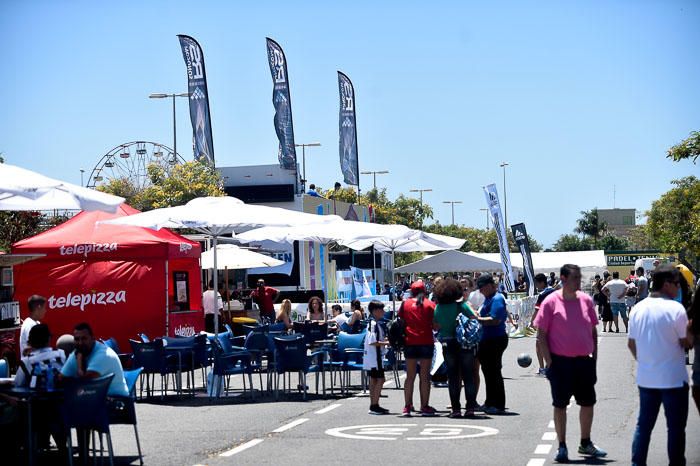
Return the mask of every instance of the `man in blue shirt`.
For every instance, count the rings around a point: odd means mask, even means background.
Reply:
[[[486,392],[486,399],[484,403],[484,412],[488,414],[505,414],[505,388],[501,371],[502,367],[502,356],[508,344],[508,337],[506,330],[507,309],[504,296],[498,292],[497,286],[492,276],[486,274],[479,277],[477,284],[478,289],[486,298],[481,308],[478,319],[483,326],[483,335],[479,346],[478,357],[484,377]]]
[[[86,323],[80,323],[74,327],[75,351],[71,353],[61,371],[62,377],[67,378],[90,379],[110,374],[115,374],[108,389],[108,396],[115,396],[128,397],[129,395],[122,367],[118,355],[104,344],[95,340],[91,327]]]
[[[317,197],[322,197],[316,190],[316,188],[314,184],[310,184],[309,187],[309,189],[306,194],[310,196]]]

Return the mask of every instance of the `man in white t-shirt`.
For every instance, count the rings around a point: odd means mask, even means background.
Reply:
[[[29,315],[23,322],[21,327],[19,344],[20,346],[20,354],[22,357],[27,355],[32,350],[28,343],[30,329],[40,323],[44,318],[46,314],[46,298],[39,295],[32,295],[28,300]]]
[[[214,328],[214,317],[216,313],[220,316],[223,306],[223,301],[221,295],[216,291],[214,289],[213,281],[208,282],[208,289],[204,292],[202,300],[205,316],[205,328],[207,332],[214,333],[218,332]],[[219,331],[221,331],[222,324],[219,318]]]
[[[632,464],[646,465],[650,438],[661,404],[663,404],[668,429],[667,446],[670,464],[685,464],[685,431],[688,413],[688,376],[685,364],[685,348],[689,347],[688,328],[688,318],[682,305],[674,300],[680,286],[680,274],[673,266],[662,265],[655,270],[652,291],[649,297],[637,304],[631,316],[628,346],[638,363],[637,374],[637,384],[639,388],[640,409],[632,447]]]
[[[619,272],[612,272],[613,279],[609,281],[604,285],[602,290],[609,298],[616,333],[619,333],[619,324],[618,320],[620,315],[622,315],[624,326],[625,324],[625,332],[628,332],[628,323],[627,308],[625,298],[626,293],[628,288],[627,283],[619,278]]]

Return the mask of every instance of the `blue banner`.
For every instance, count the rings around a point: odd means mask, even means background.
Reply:
[[[204,160],[213,166],[215,164],[212,132],[210,112],[204,59],[202,49],[195,39],[186,35],[178,35],[184,60],[187,68],[190,117],[193,130],[194,148],[194,156],[196,160]]]
[[[273,94],[272,99],[275,110],[274,121],[275,130],[279,141],[280,148],[278,157],[279,157],[280,166],[285,169],[296,170],[296,157],[290,94],[286,60],[284,53],[280,45],[272,39],[267,38],[267,48],[268,58],[273,84]]]
[[[356,127],[355,100],[354,88],[349,78],[343,73],[338,70],[338,81],[340,102],[339,119],[339,150],[341,170],[344,177],[344,182],[349,185],[358,185],[359,181],[359,168]]]

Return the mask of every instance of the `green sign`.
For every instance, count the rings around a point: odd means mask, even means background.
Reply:
[[[658,254],[611,254],[606,256],[606,260],[607,266],[634,266],[637,259],[641,259],[650,258],[654,258],[658,257]]]

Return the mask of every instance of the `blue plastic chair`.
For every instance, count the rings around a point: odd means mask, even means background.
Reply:
[[[140,339],[143,343],[148,343],[151,341],[149,337],[144,333],[139,333],[138,335]]]
[[[233,375],[242,375],[243,385],[243,394],[247,391],[245,378],[248,377],[251,393],[251,399],[255,396],[252,381],[251,353],[243,349],[237,349],[231,345],[229,338],[225,335],[219,336],[215,339],[214,360],[212,371],[214,376],[222,377],[224,380],[224,390],[228,396],[230,389],[230,377]],[[217,398],[220,396],[219,390],[215,390]]]
[[[297,372],[299,376],[299,385],[303,390],[303,396],[306,400],[307,392],[306,375],[310,372],[317,372],[316,389],[318,394],[318,377],[320,374],[323,378],[323,391],[325,396],[325,386],[324,367],[322,360],[326,353],[323,349],[308,355],[306,346],[303,335],[291,335],[285,336],[274,337],[275,348],[276,352],[275,359],[276,363],[275,368],[275,395],[278,400],[279,396],[279,375],[281,374]],[[284,389],[284,378],[283,376],[283,391]]]
[[[102,436],[106,434],[110,462],[113,466],[113,450],[109,426],[109,410],[107,400],[107,390],[115,374],[109,374],[98,378],[86,380],[72,380],[66,384],[64,392],[64,401],[62,407],[62,414],[65,426],[69,429],[68,438],[69,459],[71,466],[73,462],[72,441],[70,430],[74,428],[88,433],[84,438],[84,442],[79,442],[86,455],[88,449],[87,440],[89,432],[93,433],[93,453],[97,452],[94,440],[94,432],[98,433],[100,441],[100,452],[102,457]]]
[[[147,396],[151,396],[155,385],[155,376],[160,374],[161,380],[161,398],[163,398],[167,390],[168,375],[178,370],[177,363],[177,355],[173,354],[167,354],[164,349],[163,340],[158,339],[147,343],[129,340],[133,351],[135,368],[143,368],[143,374],[146,380],[146,390]],[[142,382],[140,393],[142,396],[143,388],[143,384]],[[153,381],[153,388],[151,385],[151,378]]]
[[[9,376],[9,367],[8,362],[5,358],[1,358],[3,359],[0,359],[0,378],[8,378]]]
[[[110,405],[109,421],[111,425],[133,425],[137,447],[139,455],[140,464],[143,465],[143,459],[137,427],[137,419],[135,409],[136,389],[136,383],[144,368],[136,368],[138,369],[124,371],[124,376],[129,393],[129,397],[114,397]]]
[[[364,348],[364,341],[367,331],[357,334],[350,334],[342,332],[338,333],[337,347],[332,353],[331,361],[330,363],[333,368],[338,369],[340,376],[341,393],[347,392],[350,386],[351,377],[351,373],[355,371],[360,371],[363,390],[364,392],[366,386],[363,366]]]

